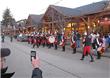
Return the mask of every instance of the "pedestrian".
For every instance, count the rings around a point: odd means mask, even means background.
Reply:
[[[106,46],[105,51],[108,51],[109,45],[109,40],[108,42],[109,38],[108,35],[105,35],[105,44]]]
[[[1,36],[2,42],[4,42],[5,38],[4,32]]]
[[[42,74],[42,70],[38,67],[40,67],[40,60],[37,54],[36,53],[36,58],[32,57],[32,67],[33,65],[32,77],[30,78],[43,78]]]
[[[85,54],[89,54],[91,58],[90,62],[94,62],[94,61],[91,51],[91,39],[89,34],[88,33],[83,41],[84,46],[82,56],[83,57],[79,60],[84,60],[84,57],[87,55]]]
[[[77,48],[80,48],[80,44],[81,46],[80,41],[81,35],[80,34],[77,30],[76,32],[76,40]]]
[[[108,35],[108,42],[110,48],[110,32]]]

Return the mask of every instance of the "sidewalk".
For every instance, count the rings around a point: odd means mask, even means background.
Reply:
[[[108,48],[108,49],[102,56],[102,57],[106,57],[110,58],[110,48]],[[77,48],[77,52],[79,53],[82,53],[82,48]],[[69,50],[72,50],[72,48],[68,45],[67,44],[65,48]]]

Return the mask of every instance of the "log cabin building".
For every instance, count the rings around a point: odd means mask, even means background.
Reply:
[[[89,32],[96,31],[103,33],[107,33],[109,32],[110,34],[110,1],[101,1],[99,2],[98,2],[90,4],[76,8],[69,8],[60,6],[50,5],[47,9],[45,13],[41,15],[37,15],[31,14],[29,15],[26,21],[25,28],[23,32],[28,34],[32,32],[43,32],[48,33],[65,32],[65,35],[70,36],[73,30],[76,30],[80,32],[80,33],[84,33],[86,31],[91,31]]]
[[[16,24],[17,24],[15,29],[16,33],[16,34],[25,33],[24,31],[25,31],[26,19],[23,19],[16,22]]]
[[[78,30],[80,33],[84,33],[86,31],[96,31],[104,33],[106,33],[110,32],[110,1],[102,1],[98,2],[90,4],[76,8],[70,8],[58,6],[52,5],[50,5],[43,16],[41,22],[42,20],[42,31],[45,32],[60,32],[64,31],[67,35],[72,34],[70,33],[74,30]]]
[[[39,15],[31,14],[28,16],[28,18],[26,22],[26,26],[25,24],[26,31],[24,31],[28,34],[32,32],[39,31],[40,31],[41,27],[41,19],[43,15]]]

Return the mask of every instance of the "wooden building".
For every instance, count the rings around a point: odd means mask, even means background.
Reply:
[[[85,28],[83,28],[87,30],[85,31],[94,31],[92,30],[104,33],[106,33],[110,32],[110,22],[109,24],[110,18],[110,1],[103,1],[99,2],[91,4],[76,8],[76,9],[81,11],[81,16],[77,17],[82,20],[82,24],[83,23]],[[81,24],[80,27],[81,29]]]
[[[16,22],[16,24],[17,24],[15,28],[16,34],[25,33],[26,28],[25,27],[26,23],[26,19],[23,19]]]
[[[41,25],[41,19],[43,15],[38,15],[30,14],[28,17],[28,18],[26,22],[26,26],[25,24],[26,31],[25,32],[29,34],[29,33],[38,31],[42,31],[40,30],[42,26]]]
[[[72,34],[70,33],[74,30],[78,30],[80,33],[84,33],[86,31],[96,31],[106,33],[110,32],[110,1],[102,1],[98,2],[87,5],[76,8],[70,8],[58,6],[52,5],[50,5],[43,16],[41,21],[42,21],[43,26],[42,27],[42,31],[44,32],[48,32],[52,33],[56,32],[60,32],[64,31],[67,35]]]
[[[72,14],[73,16],[73,12],[75,12],[74,16],[75,15],[76,16],[77,14],[77,17],[79,12],[76,10],[74,11],[73,9],[69,8],[56,6],[54,5],[50,5],[42,18],[43,28],[44,32],[55,33],[56,32],[60,32],[71,33],[72,29],[71,24],[73,25],[77,25],[78,20],[77,19],[73,19]]]

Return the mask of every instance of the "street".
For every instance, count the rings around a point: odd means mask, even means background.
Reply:
[[[95,62],[88,62],[90,61],[90,57],[89,56],[84,59],[84,61],[81,61],[80,59],[82,55],[81,53],[72,54],[72,52],[71,50],[67,50],[64,52],[61,51],[61,48],[58,48],[58,50],[54,50],[54,48],[49,49],[46,47],[43,48],[41,45],[39,48],[34,47],[36,48],[33,49],[32,46],[26,42],[19,42],[14,39],[13,42],[10,42],[10,40],[7,36],[5,39],[5,42],[1,44],[3,46],[1,47],[10,48],[11,52],[10,56],[6,57],[6,62],[8,66],[8,68],[7,72],[15,72],[13,78],[31,78],[33,68],[32,67],[30,59],[30,52],[31,50],[36,50],[40,58],[41,63],[41,67],[40,67],[43,72],[43,78],[110,78],[110,58],[104,57],[103,57],[99,60],[95,59]],[[94,58],[96,58],[95,55]]]

